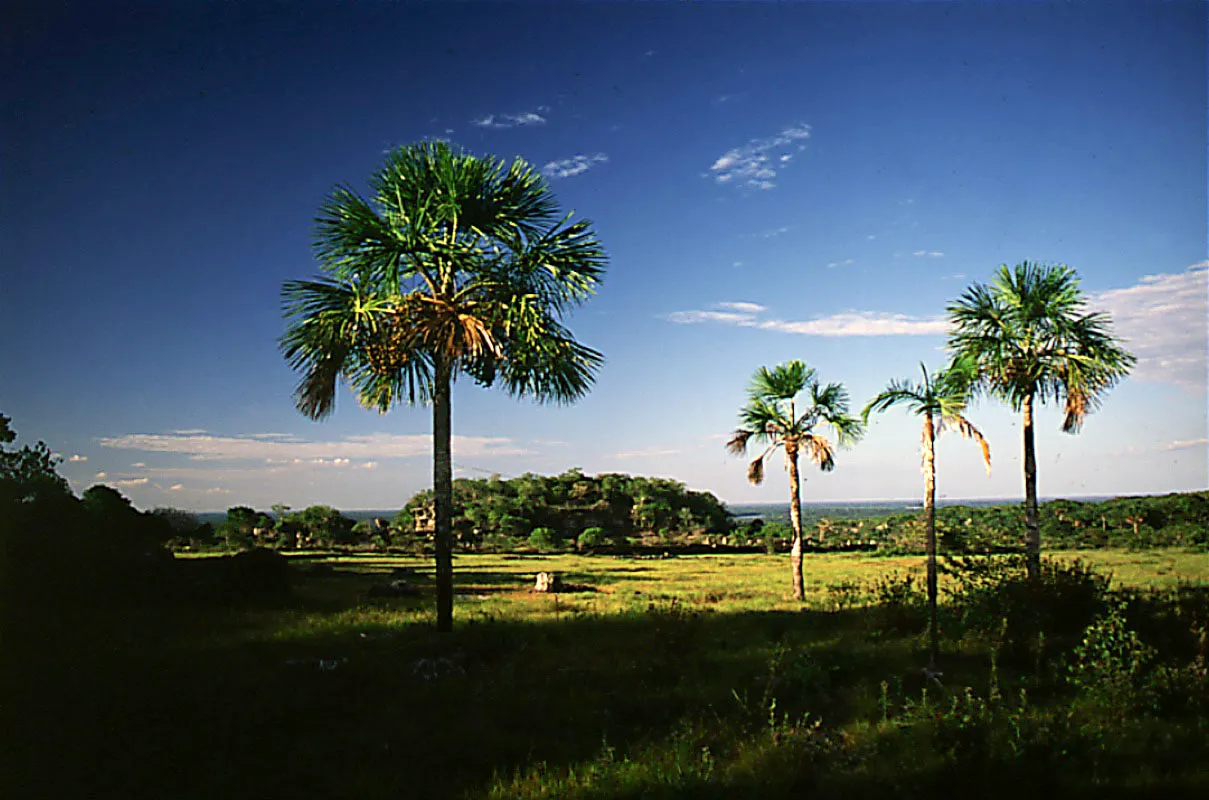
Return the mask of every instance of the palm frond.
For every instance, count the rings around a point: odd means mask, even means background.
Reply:
[[[770,369],[761,366],[754,374],[748,388],[749,399],[770,402],[780,400],[790,400],[815,382],[815,371],[800,360],[793,360]]]
[[[953,430],[965,438],[973,440],[979,445],[987,474],[991,475],[991,457],[989,444],[981,432],[966,418],[960,415],[952,415],[940,418],[937,422],[937,434],[944,430]]]
[[[735,456],[741,456],[746,454],[747,446],[748,442],[753,435],[752,431],[740,429],[735,431],[730,439],[725,446],[728,453]]]
[[[812,434],[803,438],[802,443],[808,458],[819,467],[821,471],[828,472],[833,470],[835,466],[834,457],[834,448],[829,440],[816,434]]]
[[[906,405],[911,413],[915,413],[917,409],[926,404],[926,398],[917,386],[909,380],[892,379],[884,390],[869,401],[861,411],[861,421],[867,425],[871,413],[880,413],[898,405]]]
[[[749,463],[747,470],[747,478],[750,483],[754,485],[758,485],[762,484],[764,477],[764,456],[760,456]]]
[[[1127,375],[1137,361],[1113,338],[1109,318],[1100,312],[1086,312],[1086,296],[1081,292],[1076,272],[1068,266],[1023,262],[1012,268],[1001,266],[989,288],[976,284],[948,309],[953,328],[948,344],[949,350],[968,365],[965,369],[978,377],[970,382],[971,394],[985,391],[1003,398],[1017,412],[1033,397],[1041,403],[1062,402],[1066,409],[1063,431],[1076,433],[1086,415],[1098,405],[1101,395]]]

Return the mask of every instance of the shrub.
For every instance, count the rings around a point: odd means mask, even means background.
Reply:
[[[955,558],[946,560],[945,570],[957,579],[957,587],[953,593],[952,605],[960,626],[970,632],[1000,634],[1000,644],[1010,656],[1034,651],[1041,640],[1070,644],[1104,610],[1111,576],[1098,573],[1085,563],[1078,561],[1066,564],[1047,559],[1042,559],[1040,579],[1034,583],[1027,578],[1024,556],[1013,555],[1006,557],[989,557]]]
[[[604,530],[599,527],[591,527],[584,530],[579,536],[577,542],[578,549],[585,549],[598,547],[603,545],[608,541]]]
[[[1114,717],[1122,718],[1131,711],[1146,703],[1149,692],[1144,679],[1148,667],[1154,659],[1155,651],[1143,643],[1137,634],[1126,625],[1124,602],[1118,602],[1086,628],[1081,642],[1074,648],[1068,669],[1068,681],[1082,696]]]
[[[559,541],[555,533],[551,528],[540,527],[533,530],[528,537],[528,542],[531,547],[541,551],[552,550],[557,549]]]

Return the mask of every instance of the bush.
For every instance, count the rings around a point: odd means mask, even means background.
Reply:
[[[540,551],[544,551],[558,549],[559,541],[554,531],[548,528],[540,527],[533,530],[527,539],[530,546]]]
[[[584,530],[579,536],[577,542],[578,549],[586,549],[598,547],[606,544],[607,538],[603,529],[599,527],[591,527]]]
[[[1072,646],[1079,635],[1104,609],[1111,576],[1098,573],[1085,563],[1078,561],[1066,564],[1047,559],[1042,559],[1040,579],[1035,582],[1028,580],[1024,556],[1015,555],[1004,557],[979,557],[947,559],[943,568],[957,579],[957,587],[953,592],[952,606],[960,627],[969,632],[999,634],[1001,645],[1009,655],[1022,655],[1027,652],[1040,656],[1036,649],[1044,642],[1057,642],[1059,647]]]
[[[1145,704],[1149,693],[1144,679],[1148,667],[1154,659],[1155,651],[1143,643],[1135,631],[1128,627],[1125,620],[1123,602],[1118,602],[1086,628],[1081,642],[1073,650],[1068,671],[1068,682],[1085,698],[1114,717],[1123,718],[1130,712]]]

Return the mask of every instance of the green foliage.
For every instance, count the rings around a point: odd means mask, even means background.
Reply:
[[[68,484],[57,472],[57,467],[61,460],[53,455],[47,445],[42,441],[13,450],[6,447],[16,439],[15,431],[11,426],[11,418],[0,414],[0,514],[5,505],[13,503],[28,503],[50,498],[62,498],[70,495]]]
[[[724,505],[711,493],[694,491],[673,480],[613,473],[590,476],[575,468],[559,475],[545,476],[528,473],[512,479],[457,479],[453,485],[453,525],[463,548],[471,549],[476,541],[489,537],[496,547],[507,538],[523,541],[534,528],[550,528],[576,540],[587,530],[594,528],[609,532],[614,540],[633,534],[651,534],[664,529],[675,535],[729,532],[732,522]],[[413,496],[395,519],[412,519],[419,509],[432,508],[432,491],[428,489]]]
[[[579,549],[588,549],[601,546],[609,542],[604,529],[597,527],[592,527],[584,530],[579,536],[577,540],[577,545]]]
[[[955,579],[956,585],[952,591],[951,610],[959,630],[993,637],[1006,654],[1017,659],[1030,657],[1035,661],[1044,657],[1047,651],[1063,650],[1073,645],[1073,639],[1105,608],[1111,576],[1101,573],[1083,561],[1063,562],[1043,558],[1038,580],[1029,580],[1024,556],[1015,555],[949,559],[943,567]]]
[[[1136,632],[1126,623],[1124,602],[1116,602],[1109,607],[1108,611],[1095,619],[1085,630],[1081,641],[1072,651],[1068,668],[1068,681],[1084,697],[1113,715],[1124,716],[1153,701],[1148,692],[1147,672],[1155,658],[1155,650],[1144,644]]]
[[[556,534],[552,529],[543,527],[533,529],[528,538],[529,546],[543,552],[555,550],[559,547],[560,540]]]
[[[6,712],[23,721],[21,735],[8,744],[5,780],[22,794],[62,797],[92,780],[117,796],[137,796],[152,783],[166,796],[274,797],[289,787],[367,798],[667,798],[1049,796],[1090,797],[1201,796],[1206,706],[1191,704],[1205,693],[1199,627],[1207,618],[1206,594],[1194,587],[1127,597],[1127,627],[1156,652],[1145,680],[1162,700],[1116,716],[1067,681],[1070,652],[1048,651],[1041,671],[996,658],[993,640],[970,636],[947,641],[939,677],[918,671],[922,624],[889,627],[883,606],[853,603],[837,614],[816,595],[805,605],[789,602],[779,577],[783,560],[755,554],[631,560],[561,554],[523,557],[466,555],[459,559],[465,609],[452,640],[432,636],[424,596],[365,600],[392,568],[408,568],[421,595],[433,589],[423,560],[393,556],[301,554],[254,563],[250,557],[179,558],[175,575],[194,588],[196,598],[183,608],[167,583],[138,608],[25,606],[3,649],[24,689],[7,698]],[[884,559],[826,553],[806,560],[810,587],[887,576],[898,566]],[[524,591],[537,569],[553,571],[590,590],[539,598]],[[1180,554],[1183,575],[1206,575],[1209,556]],[[1162,583],[1167,562],[1142,557],[1146,582]],[[62,759],[64,732],[89,745]],[[97,697],[120,698],[115,713],[97,714]],[[290,593],[271,592],[276,578],[293,574]],[[158,754],[128,770],[131,752]],[[305,562],[330,565],[328,571],[296,571]],[[255,769],[263,763],[289,764],[288,771]],[[1106,563],[1129,553],[1088,554]],[[295,724],[300,719],[323,719],[319,727]],[[213,736],[215,729],[240,731],[238,736]]]
[[[1039,505],[1040,528],[1051,548],[1061,549],[1186,547],[1196,549],[1209,549],[1209,490],[1151,496],[1121,497],[1098,501],[1053,500]],[[968,506],[957,504],[940,506],[935,510],[939,550],[951,554],[970,554],[1012,551],[1022,548],[1024,533],[1023,505]],[[849,528],[859,525],[859,535],[877,539],[879,552],[885,554],[922,553],[924,549],[922,512],[901,513],[838,521]]]
[[[353,544],[359,539],[354,530],[355,522],[333,507],[325,505],[313,505],[301,511],[288,514],[282,522],[295,532],[300,545],[307,547],[321,547],[344,546]]]

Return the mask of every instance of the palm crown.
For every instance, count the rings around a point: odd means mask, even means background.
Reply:
[[[920,363],[922,379],[917,383],[909,379],[892,379],[884,390],[866,404],[861,414],[862,422],[867,424],[870,413],[884,411],[892,407],[902,405],[913,415],[923,417],[934,425],[932,432],[933,437],[949,429],[979,443],[988,475],[991,467],[989,445],[979,430],[964,416],[972,384],[976,377],[976,368],[968,359],[957,359],[949,368],[937,373],[929,373],[925,364]]]
[[[586,392],[603,357],[575,341],[560,321],[564,312],[590,297],[604,270],[605,256],[586,219],[571,223],[557,216],[557,206],[544,179],[520,158],[511,163],[467,155],[440,141],[396,149],[371,179],[368,200],[344,185],[330,195],[317,216],[314,250],[325,276],[319,280],[287,282],[283,288],[284,310],[289,323],[280,345],[290,366],[302,374],[294,395],[300,411],[315,419],[332,413],[336,383],[344,377],[364,406],[384,412],[396,402],[426,402],[431,398],[437,360],[447,364],[451,377],[463,371],[485,386],[500,385],[514,395],[528,395],[540,401],[569,402]]]
[[[830,440],[814,431],[819,425],[826,425],[834,431],[838,445],[847,446],[860,438],[862,424],[848,414],[848,394],[841,384],[820,384],[815,371],[799,359],[769,369],[763,366],[757,370],[748,389],[748,402],[740,411],[741,424],[727,444],[727,450],[736,455],[745,455],[749,441],[766,444],[766,449],[748,466],[748,480],[754,484],[763,482],[765,459],[779,447],[785,449],[787,458],[795,458],[801,451],[825,472],[834,469],[834,446]]]
[[[1075,270],[1063,265],[1047,265],[1026,261],[1012,268],[1002,265],[990,286],[974,282],[948,310],[954,329],[949,340],[950,350],[976,363],[981,376],[974,389],[983,389],[1006,400],[1018,413],[1030,398],[1064,403],[1064,432],[1078,432],[1087,413],[1098,406],[1102,394],[1127,375],[1137,359],[1118,345],[1110,329],[1111,319],[1103,312],[1088,312]]]

